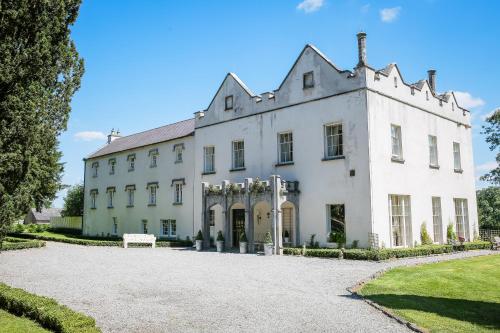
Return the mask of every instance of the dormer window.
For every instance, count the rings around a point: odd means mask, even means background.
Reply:
[[[426,91],[426,99],[428,102],[429,98],[429,93],[430,92]]]
[[[226,111],[229,110],[233,109],[233,95],[230,95],[225,97],[225,109]]]
[[[398,82],[397,77],[394,77],[394,87],[397,88],[398,86]]]
[[[303,89],[307,89],[315,87],[314,86],[314,74],[311,70],[311,72],[305,73],[303,76]]]
[[[452,111],[455,111],[455,105],[453,101],[452,104]]]

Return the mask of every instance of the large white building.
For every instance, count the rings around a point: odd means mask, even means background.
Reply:
[[[221,229],[229,246],[237,246],[240,233],[245,229],[252,252],[262,243],[265,233],[271,230],[277,252],[285,245],[301,245],[313,236],[324,245],[330,232],[345,233],[348,247],[354,240],[361,247],[408,247],[420,242],[420,231],[423,223],[436,243],[446,242],[446,227],[451,223],[458,235],[471,240],[478,228],[474,177],[470,113],[459,106],[452,92],[440,93],[436,91],[435,70],[428,71],[428,78],[411,84],[405,82],[396,63],[375,71],[366,62],[366,34],[358,33],[359,60],[353,71],[339,69],[314,46],[306,45],[278,88],[259,95],[255,94],[233,73],[227,75],[206,110],[195,112],[195,118],[125,137],[111,133],[107,145],[85,159],[85,191],[84,234],[97,235],[133,233],[152,233],[165,238],[190,238],[202,229],[206,244]]]

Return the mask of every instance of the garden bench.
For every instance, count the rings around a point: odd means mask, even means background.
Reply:
[[[152,248],[155,248],[156,237],[154,235],[150,234],[124,234],[123,237],[123,248],[127,248],[129,243],[150,244],[148,243],[152,244]]]
[[[500,237],[494,237],[492,243],[492,249],[494,250],[498,250],[500,247]]]

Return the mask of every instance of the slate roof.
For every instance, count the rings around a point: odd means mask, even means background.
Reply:
[[[193,118],[153,129],[123,137],[118,138],[90,155],[86,158],[93,158],[127,150],[167,141],[191,135],[194,133],[194,118]]]
[[[31,210],[37,222],[38,221],[49,221],[51,217],[60,217],[62,209],[60,208],[44,208],[40,211],[42,212],[37,212],[35,208],[32,208]]]

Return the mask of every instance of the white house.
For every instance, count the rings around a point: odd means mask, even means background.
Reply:
[[[323,245],[331,231],[345,235],[348,247],[355,242],[361,247],[408,247],[420,242],[420,229],[424,223],[435,243],[446,242],[446,226],[451,223],[458,234],[470,241],[478,229],[475,192],[470,113],[459,106],[452,92],[437,93],[435,71],[429,70],[427,79],[411,84],[405,82],[397,66],[392,64],[380,70],[371,69],[366,60],[366,33],[358,33],[359,60],[353,71],[339,69],[314,46],[306,45],[278,88],[259,95],[255,94],[233,73],[227,75],[206,110],[196,112],[193,119],[125,137],[110,136],[107,145],[85,159],[85,234],[120,234],[134,232],[149,232],[159,236],[185,238],[202,230],[208,247],[210,237],[221,229],[229,246],[237,246],[241,232],[245,230],[252,251],[262,244],[265,233],[271,231],[277,252],[286,245],[295,246],[308,242],[312,234]],[[183,196],[179,203],[179,188]],[[134,171],[129,171],[132,160]]]

